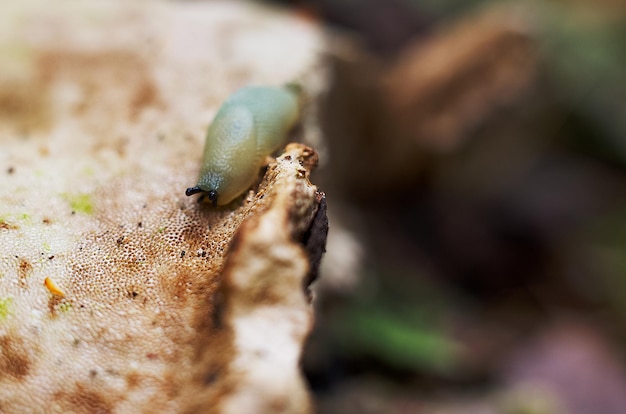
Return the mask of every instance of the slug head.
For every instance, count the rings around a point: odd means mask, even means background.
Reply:
[[[213,190],[206,191],[197,186],[195,186],[186,189],[185,193],[188,197],[189,196],[199,193],[203,193],[200,199],[200,201],[206,196],[212,203],[215,208],[217,205],[218,195],[217,191]]]

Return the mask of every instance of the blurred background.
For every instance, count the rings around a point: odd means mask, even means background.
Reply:
[[[626,123],[626,3],[618,0],[566,0],[510,2],[445,0],[306,0],[278,2],[328,27],[332,88],[322,99],[322,121],[327,144],[325,161],[313,181],[327,192],[330,214],[330,235],[323,270],[316,287],[318,321],[302,361],[322,413],[626,413]]]

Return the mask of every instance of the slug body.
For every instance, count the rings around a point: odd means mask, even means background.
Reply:
[[[300,100],[297,86],[288,86],[281,87],[264,87],[256,86],[246,87],[236,92],[227,99],[217,113],[207,132],[202,165],[197,185],[187,189],[186,195],[204,193],[216,205],[224,205],[229,203],[253,184],[266,157],[274,152],[285,142],[288,132],[298,120],[300,109]]]

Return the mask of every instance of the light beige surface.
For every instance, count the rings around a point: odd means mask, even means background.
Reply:
[[[298,77],[318,64],[321,39],[318,29],[292,16],[266,10],[251,4],[230,1],[202,3],[118,2],[21,2],[0,5],[0,412],[241,412],[240,407],[257,406],[268,412],[307,412],[310,402],[297,365],[301,347],[313,319],[301,285],[308,272],[308,258],[297,241],[310,223],[320,199],[307,177],[317,158],[304,147],[295,145],[270,168],[258,194],[252,192],[230,208],[212,209],[184,196],[184,190],[196,181],[206,128],[223,98],[248,83],[280,84]],[[61,289],[65,296],[54,295],[43,285],[47,276]]]

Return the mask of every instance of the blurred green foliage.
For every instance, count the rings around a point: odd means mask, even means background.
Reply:
[[[453,307],[445,289],[441,288],[414,274],[414,270],[404,274],[400,269],[395,269],[392,274],[387,274],[393,265],[387,264],[387,272],[376,266],[365,276],[365,280],[351,298],[345,301],[336,309],[330,322],[334,337],[342,353],[349,358],[362,357],[371,358],[402,371],[418,371],[445,376],[453,372],[459,358],[460,345],[451,337],[443,316]]]
[[[419,318],[415,319],[408,315],[401,315],[382,309],[378,304],[373,304],[366,308],[355,308],[344,314],[338,322],[336,336],[345,350],[375,356],[385,363],[400,369],[425,371],[440,374],[449,373],[454,366],[457,355],[457,346],[446,334],[442,327],[425,325],[420,324]]]

